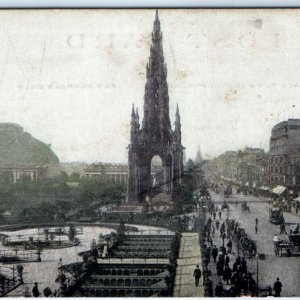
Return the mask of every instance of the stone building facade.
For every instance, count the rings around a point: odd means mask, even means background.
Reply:
[[[175,129],[172,131],[169,113],[169,101],[167,77],[167,67],[164,60],[162,41],[162,36],[158,12],[156,12],[152,35],[152,44],[151,44],[149,61],[146,68],[146,81],[144,99],[144,112],[142,124],[140,125],[138,112],[133,106],[131,117],[131,122],[130,143],[128,149],[128,169],[129,173],[128,190],[128,198],[129,202],[141,203],[145,200],[146,196],[150,194],[152,186],[151,173],[151,162],[154,156],[159,156],[162,162],[162,170],[163,178],[160,185],[164,194],[168,194],[168,198],[181,184],[181,176],[183,169],[183,147],[181,143],[181,124],[178,104],[175,119]]]
[[[300,119],[289,119],[289,120],[278,123],[272,129],[270,141],[269,166],[269,185],[271,186],[282,185],[294,190],[299,191],[300,189]]]
[[[11,182],[14,183],[23,178],[27,178],[34,182],[36,182],[46,178],[47,176],[47,166],[45,165],[33,165],[13,164],[1,164],[0,167],[0,177],[4,178],[4,177]]]
[[[215,159],[214,163],[217,177],[224,179],[228,181],[252,188],[257,188],[266,185],[268,173],[268,154],[264,152],[264,150],[257,148],[253,148],[247,147],[243,150],[235,151],[228,151],[224,153]]]
[[[84,171],[84,177],[86,178],[95,179],[107,182],[120,183],[127,183],[128,181],[128,168],[127,164],[123,164],[101,163],[93,163],[85,168]]]

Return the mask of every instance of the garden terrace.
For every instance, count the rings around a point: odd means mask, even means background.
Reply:
[[[83,279],[76,289],[72,288],[72,294],[64,294],[64,296],[104,297],[129,297],[172,296],[172,293],[174,281],[175,269],[167,264],[118,264],[98,264],[94,271]]]
[[[173,242],[176,238],[176,235],[144,235],[140,236],[136,235],[125,235],[123,241],[114,248],[112,249],[112,253],[110,253],[110,257],[126,258],[130,258],[134,257],[139,258],[169,258],[172,247]]]

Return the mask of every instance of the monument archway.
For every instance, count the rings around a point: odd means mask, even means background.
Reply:
[[[147,78],[145,88],[143,118],[141,127],[139,121],[139,114],[137,109],[133,106],[131,116],[131,122],[130,141],[128,155],[128,166],[129,170],[128,187],[128,196],[129,202],[142,202],[149,193],[153,184],[151,170],[151,164],[153,157],[158,156],[161,158],[162,166],[162,192],[172,194],[177,187],[181,185],[181,174],[183,170],[183,147],[181,144],[181,124],[178,104],[175,116],[175,128],[172,130],[169,114],[169,102],[167,78],[167,68],[164,60],[162,42],[162,35],[160,27],[160,23],[157,11],[152,34],[152,44],[150,50],[150,55],[146,70]]]

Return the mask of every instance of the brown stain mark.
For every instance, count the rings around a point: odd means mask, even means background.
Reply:
[[[255,28],[260,30],[261,28],[262,30],[263,20],[264,19],[259,18],[254,20],[249,21],[249,24]]]
[[[221,36],[217,37],[213,42],[214,47],[219,48],[226,48],[231,46],[230,35],[228,32],[223,32]]]
[[[227,103],[233,102],[233,101],[237,100],[238,94],[238,90],[236,89],[230,88],[232,89],[230,89],[225,93],[224,97],[224,101]]]
[[[122,56],[123,55],[119,55],[114,49],[109,46],[105,48],[105,52],[109,58],[110,58],[113,63],[117,65],[121,65],[124,64],[125,60]]]
[[[135,70],[135,74],[136,74],[143,79],[145,78],[146,74],[146,68],[147,62],[145,61],[141,61],[136,65]]]
[[[182,80],[186,79],[188,75],[187,71],[183,70],[177,70],[176,75],[177,79]]]
[[[145,47],[145,48],[149,49],[151,45],[151,39],[149,35],[147,34],[142,34],[140,38],[139,39],[139,43]]]

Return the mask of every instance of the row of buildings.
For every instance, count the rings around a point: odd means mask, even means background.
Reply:
[[[246,147],[244,150],[234,151],[228,151],[215,158],[212,163],[215,175],[220,178],[251,188],[268,187],[273,187],[280,185],[287,187],[295,191],[300,191],[300,119],[291,119],[277,124],[272,129],[270,140],[270,147],[269,152],[265,152],[263,149]],[[128,183],[128,164],[95,163],[90,165],[81,165],[79,169],[81,170],[81,177],[103,180],[104,181],[118,183]],[[52,177],[51,174],[57,175],[61,169],[45,165],[16,165],[2,164],[0,167],[0,177],[10,178],[11,181],[15,183],[18,179],[25,176],[29,178],[33,181],[38,181],[48,177]],[[150,168],[155,171],[152,175],[157,172],[155,162]],[[74,169],[71,165],[70,169]]]
[[[36,165],[34,164],[0,164],[0,180],[7,182],[15,183],[19,180],[25,178],[33,182],[37,182],[49,178],[57,176],[63,171],[67,172],[69,175],[74,172],[79,174],[79,176],[84,178],[91,179],[96,179],[100,181],[110,182],[117,183],[128,183],[128,168],[127,164],[98,163],[94,163],[89,165],[83,164],[79,167],[77,166],[71,165],[67,167],[63,164]]]
[[[218,177],[251,188],[260,188],[273,187],[281,185],[290,189],[296,192],[300,192],[300,119],[290,119],[276,124],[273,128],[271,133],[269,153],[257,148],[251,148],[247,147],[243,150],[237,151],[228,151],[214,159],[213,163],[215,174]]]

